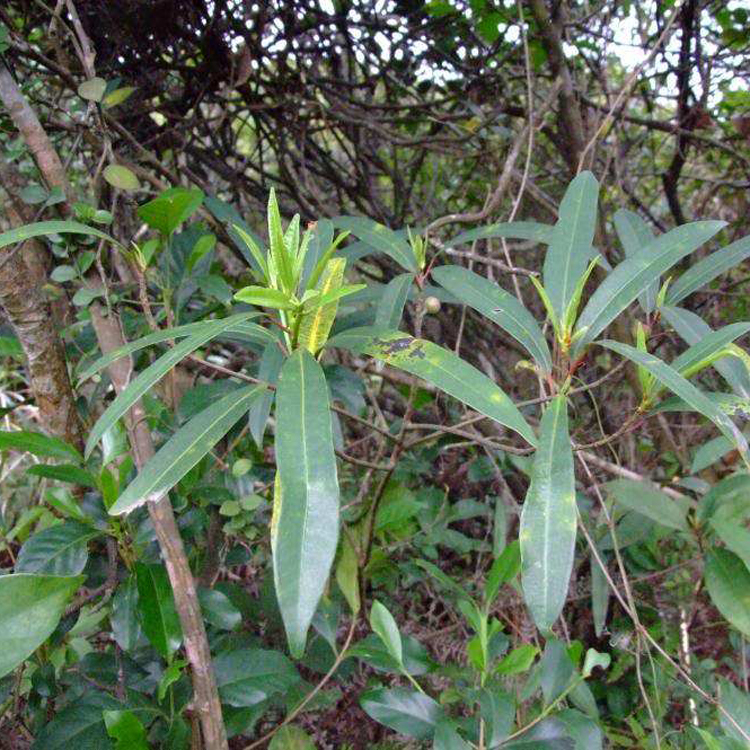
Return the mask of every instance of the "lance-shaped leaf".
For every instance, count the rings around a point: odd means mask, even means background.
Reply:
[[[713,602],[724,617],[745,636],[750,638],[750,572],[739,556],[728,550],[720,548],[713,548],[707,552],[704,573],[706,587]]]
[[[413,273],[406,273],[395,277],[384,288],[376,310],[375,325],[380,328],[391,330],[397,330],[401,323],[404,307],[408,298],[408,294],[415,277]]]
[[[110,515],[120,515],[129,512],[145,502],[158,500],[184,477],[187,472],[197,464],[248,410],[251,405],[267,390],[262,386],[252,386],[231,392],[196,416],[173,435],[144,467],[109,510]]]
[[[387,227],[372,220],[362,217],[340,216],[331,220],[335,227],[347,230],[371,247],[386,254],[399,264],[404,270],[417,273],[419,269],[410,244],[403,238]]]
[[[160,564],[147,564],[136,562],[134,566],[138,591],[138,601],[137,605],[144,633],[157,651],[169,661],[182,643],[183,635],[179,618],[175,606],[172,589],[166,569]]]
[[[372,327],[363,327],[342,332],[329,341],[330,345],[368,354],[390,365],[422,378],[464,403],[518,433],[532,445],[536,445],[536,438],[533,431],[511,399],[490,379],[453,353],[423,339],[418,339],[397,331],[384,332]]]
[[[615,213],[614,220],[615,228],[624,249],[626,257],[634,256],[653,241],[654,235],[646,223],[637,213],[624,209],[620,209]],[[651,313],[654,309],[659,288],[659,280],[657,279],[638,296],[639,302],[644,312]]]
[[[336,551],[339,526],[339,494],[327,383],[322,369],[309,352],[300,348],[292,354],[283,365],[276,396],[276,435],[275,442],[277,470],[271,536],[276,592],[292,655],[298,658],[303,654],[308,630],[329,575]]]
[[[703,287],[715,278],[734,267],[750,256],[750,236],[746,236],[719,250],[707,256],[694,265],[679,277],[670,287],[666,296],[666,300],[669,305],[675,305],[690,294]]]
[[[549,631],[561,612],[566,598],[573,563],[576,535],[576,509],[573,459],[569,434],[566,399],[563,395],[558,395],[551,401],[542,418],[539,443],[532,467],[530,486],[522,510],[519,535],[522,561],[522,587],[526,603],[538,628],[544,633]]]
[[[660,311],[663,317],[688,344],[692,345],[690,351],[700,351],[692,347],[701,346],[706,341],[712,341],[715,335],[723,335],[714,331],[701,317],[690,311],[681,308],[669,306],[663,306]],[[730,356],[721,358],[713,362],[712,366],[721,374],[737,395],[746,398],[750,397],[750,375],[745,364],[739,358]],[[726,327],[730,332],[737,329]],[[687,352],[683,356],[687,359]],[[676,370],[676,363],[672,363]]]
[[[360,705],[370,717],[401,734],[420,739],[426,739],[432,736],[438,723],[445,717],[439,704],[425,694],[401,688],[386,689],[377,688],[365,692],[360,698]]]
[[[299,330],[298,343],[314,355],[324,345],[334,321],[338,307],[338,298],[326,304],[319,304],[310,309],[303,312]],[[334,258],[329,261],[316,288],[323,297],[341,288],[346,261],[344,258]]]
[[[67,233],[93,236],[103,239],[121,247],[123,246],[109,235],[99,230],[80,223],[69,221],[46,221],[28,224],[0,234],[0,249],[36,237]]]
[[[269,417],[274,398],[273,390],[267,390],[256,400],[251,405],[248,416],[250,432],[258,448],[262,449],[266,425]],[[258,372],[258,379],[272,386],[276,386],[283,362],[283,353],[278,341],[274,340],[265,347],[260,360]]]
[[[620,263],[604,280],[591,297],[579,318],[574,337],[578,337],[574,346],[574,354],[580,352],[598,336],[619,314],[657,279],[682,258],[689,254],[719,231],[726,223],[717,221],[703,221],[680,226],[658,237],[636,254]]]
[[[592,253],[591,249],[594,236],[599,185],[592,173],[587,171],[580,174],[570,183],[562,200],[559,211],[559,219],[555,225],[549,247],[545,256],[543,271],[544,286],[550,298],[557,317],[562,319],[579,278],[583,275]]]
[[[93,427],[86,444],[85,455],[88,458],[106,431],[111,427],[152,387],[170,370],[184,358],[209,341],[235,325],[235,321],[228,319],[215,321],[200,333],[192,335],[169,350],[136,377],[123,392],[119,394],[105,411]]]
[[[608,482],[605,486],[607,491],[613,494],[618,503],[629,509],[637,512],[667,527],[683,531],[688,529],[686,518],[686,509],[649,483],[624,479]]]
[[[16,431],[0,431],[0,451],[7,450],[16,450],[20,452],[27,452],[37,456],[49,457],[66,460],[73,460],[77,463],[82,462],[82,457],[75,448],[62,440],[57,438],[30,431],[20,430]]]
[[[520,343],[532,356],[543,372],[551,373],[552,363],[548,345],[536,321],[529,311],[515,298],[497,285],[467,269],[457,266],[442,266],[432,271],[432,276],[438,283],[465,303],[498,325]]]
[[[463,232],[444,244],[448,248],[482,239],[494,238],[498,237],[512,239],[530,240],[549,245],[554,235],[554,227],[549,225],[530,221],[526,222],[506,222],[496,223]]]
[[[747,362],[750,356],[738,347],[730,345],[738,338],[750,332],[750,322],[740,322],[725,326],[709,333],[676,358],[670,365],[676,370],[687,377],[711,364],[718,364],[718,360],[727,357],[738,360],[741,366],[747,368]]]
[[[239,301],[256,306],[268,307],[273,309],[290,310],[295,308],[297,304],[290,295],[280,290],[256,285],[250,285],[238,291],[233,297]]]
[[[742,455],[746,457],[748,448],[747,442],[743,434],[722,410],[709,398],[670,366],[655,356],[641,351],[623,343],[608,340],[598,342],[603,346],[612,350],[640,365],[649,372],[663,385],[685,401],[696,411],[712,421],[727,439],[729,439]]]

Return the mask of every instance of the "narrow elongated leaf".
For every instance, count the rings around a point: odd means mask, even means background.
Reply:
[[[692,474],[698,473],[714,463],[734,449],[734,442],[721,435],[720,435],[699,446],[694,455],[690,470]]]
[[[622,506],[635,511],[667,527],[683,531],[688,529],[684,509],[666,495],[648,483],[624,479],[609,482],[604,486]]]
[[[442,709],[435,701],[425,694],[400,688],[388,689],[379,688],[368,691],[361,696],[360,705],[370,717],[401,734],[418,739],[426,739],[432,736],[437,725],[444,716]]]
[[[592,553],[590,557],[591,583],[591,606],[594,622],[595,634],[600,638],[606,623],[610,592],[608,582],[602,569]],[[606,556],[599,549],[599,556],[606,565]]]
[[[559,211],[559,219],[555,225],[549,247],[545,256],[543,271],[544,286],[549,296],[558,319],[562,319],[578,280],[584,272],[591,257],[591,248],[594,236],[599,185],[592,173],[587,171],[579,174],[569,185],[561,203]]]
[[[138,609],[143,630],[149,641],[162,657],[169,661],[182,643],[182,632],[175,606],[170,581],[163,565],[138,563],[134,566],[138,591]]]
[[[667,388],[693,407],[698,412],[713,422],[726,438],[730,440],[743,456],[747,456],[748,446],[745,437],[728,416],[722,412],[716,404],[666,363],[654,356],[622,343],[608,340],[598,342],[603,346],[614,351],[642,366]]]
[[[446,289],[468,305],[498,325],[520,343],[532,356],[543,372],[548,373],[552,371],[552,361],[547,343],[535,319],[518,300],[497,285],[467,269],[457,266],[442,266],[433,270],[432,277]]]
[[[522,587],[526,603],[538,628],[543,632],[548,632],[560,614],[566,598],[573,563],[576,534],[576,510],[573,459],[568,427],[566,398],[560,394],[551,401],[542,418],[539,443],[532,467],[531,482],[522,510],[519,535],[522,563]]]
[[[274,309],[291,310],[296,307],[296,303],[294,303],[288,294],[280,290],[255,285],[251,285],[240,290],[233,296],[239,301],[247,303],[256,306],[270,307]]]
[[[20,452],[27,452],[37,456],[56,458],[70,461],[71,459],[78,463],[82,462],[82,457],[74,447],[58,438],[53,437],[30,431],[0,431],[0,450],[16,450]]]
[[[705,361],[713,361],[715,365],[718,361],[713,359],[716,355],[726,349],[727,345],[733,342],[750,331],[750,322],[739,322],[722,327],[722,328],[709,333],[676,358],[671,364],[674,369],[683,374],[688,373]],[[729,355],[728,359],[737,359],[736,356]],[[740,361],[740,366],[745,367],[744,363]]]
[[[408,298],[408,294],[415,277],[413,273],[406,273],[395,277],[385,286],[377,306],[375,321],[376,327],[392,330],[397,330],[401,324],[404,307]]]
[[[737,265],[750,256],[750,236],[746,236],[707,256],[694,265],[673,282],[667,292],[666,300],[669,305],[675,305],[690,294],[703,287],[714,279]]]
[[[692,312],[678,307],[663,306],[660,311],[663,317],[687,343],[693,346],[699,345],[706,340],[710,340],[716,332],[699,316]],[[725,357],[715,361],[712,365],[729,384],[737,395],[746,398],[750,397],[750,376],[744,363],[735,357]]]
[[[109,510],[110,515],[120,515],[131,511],[143,503],[158,500],[197,464],[230,429],[265,391],[264,386],[253,386],[233,391],[200,413],[174,434],[145,466]]]
[[[83,582],[84,576],[66,577],[24,574],[0,575],[0,677],[3,677],[20,664],[40,646],[55,629],[68,601]]]
[[[211,326],[205,329],[201,333],[192,335],[169,350],[136,377],[123,392],[116,397],[92,428],[86,444],[85,454],[88,458],[106,431],[111,427],[152,387],[170,370],[184,358],[209,341],[232,327],[235,322],[230,320],[213,321]]]
[[[656,238],[639,252],[620,263],[604,280],[591,297],[581,314],[574,333],[578,336],[572,353],[579,353],[599,335],[619,314],[657,279],[677,262],[712,237],[724,226],[724,222],[712,221],[703,221],[680,226]]]
[[[348,230],[355,236],[375,249],[386,254],[399,264],[404,270],[414,272],[419,271],[412,249],[407,241],[387,227],[372,220],[362,217],[341,216],[331,219],[334,226],[338,228]]]
[[[334,321],[338,307],[338,299],[327,304],[319,305],[303,313],[299,331],[298,343],[314,355],[324,345]],[[343,284],[346,262],[345,258],[334,258],[328,262],[316,288],[322,296],[340,288]]]
[[[27,470],[27,474],[92,488],[96,488],[97,485],[95,477],[89,472],[77,466],[69,464],[61,465],[54,465],[36,464]]]
[[[750,572],[740,558],[731,551],[715,547],[707,552],[704,573],[706,587],[713,602],[724,617],[746,637],[750,637]]]
[[[209,320],[157,331],[120,347],[98,359],[82,371],[78,377],[80,383],[108,366],[116,360],[152,345],[189,336],[196,335],[208,330],[212,330],[215,321]],[[270,332],[260,326],[247,322],[253,318],[258,317],[262,313],[241,313],[225,320],[234,320],[236,324],[227,329],[227,334],[236,333],[253,337],[260,343],[271,342],[275,340]]]
[[[536,241],[545,244],[550,244],[554,235],[554,226],[528,221],[496,223],[463,232],[445,243],[445,247],[454,247],[461,244],[467,244],[476,240],[500,237],[504,238]]]
[[[626,209],[620,209],[615,213],[614,220],[615,227],[627,258],[635,255],[643,248],[649,245],[654,239],[653,233],[643,219],[637,214]],[[638,296],[639,302],[644,312],[651,313],[654,309],[659,288],[659,280],[657,279]]]
[[[291,652],[297,659],[304,651],[308,629],[326,584],[336,551],[339,527],[339,493],[327,383],[322,369],[309,352],[299,349],[283,365],[276,397],[276,451],[277,471],[271,536],[276,592]]]
[[[60,234],[78,234],[98,237],[121,247],[123,246],[109,235],[101,231],[81,223],[70,221],[46,221],[28,224],[0,234],[0,249],[32,238]]]
[[[251,404],[248,415],[250,432],[257,446],[262,449],[266,425],[269,417],[274,398],[274,391],[267,389],[260,397]],[[283,362],[283,352],[277,341],[273,341],[264,348],[259,365],[258,374],[258,379],[275,387],[277,383]]]
[[[36,533],[25,542],[17,558],[15,569],[16,573],[32,573],[45,575],[76,576],[82,572],[88,559],[87,542],[100,534],[98,530],[75,521],[68,521]]]
[[[368,354],[391,365],[422,378],[471,407],[518,433],[532,445],[536,445],[536,436],[511,399],[490,379],[451,352],[423,339],[416,339],[406,334],[395,331],[383,332],[371,326],[344,331],[329,341],[329,345],[341,347]]]

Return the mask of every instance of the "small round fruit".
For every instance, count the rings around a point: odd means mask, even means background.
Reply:
[[[435,314],[439,312],[441,308],[441,302],[436,296],[430,296],[425,299],[425,309],[428,314]]]

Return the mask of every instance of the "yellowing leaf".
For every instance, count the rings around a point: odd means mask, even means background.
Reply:
[[[338,304],[338,299],[329,304],[318,306],[308,312],[304,312],[300,327],[298,340],[299,344],[315,355],[325,343],[336,315]],[[344,258],[336,258],[329,261],[318,284],[317,288],[322,295],[329,293],[341,286],[346,262]]]

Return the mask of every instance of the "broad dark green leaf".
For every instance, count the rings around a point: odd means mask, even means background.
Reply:
[[[481,716],[485,723],[487,742],[487,748],[495,748],[510,734],[515,718],[515,701],[511,695],[502,689],[498,683],[494,682],[487,685],[479,692],[479,700]]]
[[[268,747],[268,750],[316,750],[316,747],[312,740],[306,732],[298,726],[291,725],[287,725],[282,727],[273,737]]]
[[[388,652],[383,644],[381,639],[373,634],[367,636],[348,649],[347,655],[360,659],[377,671],[396,674],[402,672],[406,672],[413,676],[423,675],[433,670],[435,666],[431,659],[426,647],[419,643],[414,637],[406,635],[402,636],[402,665],[398,664]]]
[[[732,717],[746,735],[750,735],[750,695],[742,691],[726,679],[721,678],[719,682],[720,696],[720,704]],[[748,742],[747,736],[743,736],[733,724],[720,712],[719,717],[722,727],[729,736],[738,741],[744,743]]]
[[[81,223],[70,221],[47,221],[28,224],[0,234],[0,249],[36,237],[60,234],[79,234],[98,237],[121,247],[120,243],[106,233]]]
[[[704,580],[711,599],[723,616],[746,637],[750,637],[750,572],[741,559],[731,551],[720,548],[710,549],[705,557]]]
[[[464,268],[457,266],[442,266],[433,270],[432,277],[446,289],[462,301],[498,325],[520,343],[531,355],[544,373],[551,373],[552,361],[547,343],[534,317],[519,301],[496,284]]]
[[[248,417],[250,433],[259,449],[263,448],[263,438],[273,402],[275,391],[268,389],[250,406]],[[264,348],[259,365],[258,379],[272,386],[276,386],[283,362],[283,353],[278,341],[273,341]]]
[[[55,629],[70,598],[83,582],[84,576],[66,577],[24,574],[9,574],[0,576],[0,677],[4,676],[20,664],[40,646]]]
[[[198,597],[205,620],[216,628],[229,631],[237,629],[242,621],[242,616],[240,612],[227,596],[218,590],[200,587],[198,591]]]
[[[418,739],[429,739],[433,734],[437,725],[444,717],[442,710],[436,702],[425,694],[401,688],[386,689],[378,688],[365,692],[360,698],[360,705],[371,718],[401,734]]]
[[[300,682],[300,677],[291,661],[281,652],[259,649],[237,649],[219,653],[214,660],[214,669],[222,702],[234,707],[247,707],[255,705],[276,693],[284,693]]]
[[[192,419],[172,436],[146,465],[109,510],[110,515],[122,515],[147,502],[157,501],[176,484],[205,456],[265,391],[264,386],[251,386],[231,392]]]
[[[434,735],[432,750],[470,750],[471,746],[460,736],[455,725],[447,719],[443,719],[437,724]]]
[[[538,628],[543,632],[549,631],[559,615],[566,600],[574,555],[577,524],[573,459],[569,434],[566,399],[560,394],[550,402],[542,418],[539,445],[533,461],[530,486],[522,510],[519,535],[522,563],[522,587],[526,603]]]
[[[397,625],[392,615],[386,607],[380,602],[376,600],[372,606],[370,614],[370,625],[372,629],[378,636],[381,640],[389,654],[400,666],[403,662],[402,647],[401,636]]]
[[[100,534],[99,530],[71,520],[36,533],[25,542],[17,558],[15,569],[15,573],[29,573],[54,576],[76,576],[82,572],[88,559],[87,542]]]
[[[700,351],[705,341],[711,341],[718,342],[724,335],[733,333],[736,329],[729,326],[715,331],[701,318],[693,312],[676,307],[662,306],[661,313],[663,317],[691,347],[688,352]],[[750,397],[750,375],[744,362],[736,357],[728,356],[715,361],[712,366],[721,374],[737,395],[746,398]],[[675,369],[679,369],[676,361],[671,364]],[[682,357],[688,358],[687,351]]]
[[[626,209],[620,209],[615,213],[614,220],[615,227],[627,258],[635,255],[643,248],[649,245],[654,240],[654,235],[644,220],[637,214]],[[640,294],[638,298],[642,309],[647,313],[651,313],[654,309],[659,288],[659,280],[657,279]]]
[[[575,740],[571,738],[566,725],[559,719],[553,716],[545,719],[531,728],[516,739],[503,745],[503,749],[508,748],[515,750],[577,750]]]
[[[91,473],[77,466],[71,464],[57,465],[36,464],[28,469],[26,474],[78,485],[85,487],[96,488],[97,484],[96,479]]]
[[[688,529],[686,518],[686,509],[649,483],[625,479],[619,479],[607,483],[605,487],[615,498],[620,505],[637,512],[664,526],[683,531]]]
[[[174,346],[138,375],[123,392],[117,396],[97,421],[91,431],[86,443],[85,456],[88,458],[106,431],[114,424],[149,390],[170,370],[183,359],[194,351],[233,326],[235,321],[228,319],[213,322],[202,332],[191,336]]]
[[[158,564],[134,563],[138,592],[138,609],[144,633],[152,645],[163,658],[169,661],[182,642],[182,632],[174,601],[171,585],[165,568]]]
[[[728,506],[733,509],[744,504],[746,498],[750,497],[750,476],[746,473],[737,473],[726,477],[713,484],[705,495],[700,499],[696,512],[696,519],[699,523],[703,524],[710,520],[717,512],[721,513],[724,506]]]
[[[675,305],[690,294],[703,287],[715,278],[734,267],[750,256],[750,236],[746,236],[707,256],[694,265],[679,277],[667,290],[666,300],[669,305]]]
[[[149,750],[145,728],[139,718],[131,711],[119,709],[120,710],[103,710],[103,716],[107,734],[116,741],[116,750]]]
[[[581,173],[569,184],[559,208],[559,218],[554,228],[543,266],[543,279],[544,285],[558,319],[562,319],[578,281],[584,272],[592,255],[592,243],[594,238],[599,185],[592,173],[587,171]]]
[[[570,736],[575,742],[575,750],[602,750],[603,744],[603,736],[600,728],[596,721],[589,716],[573,709],[565,709],[556,713],[555,717],[565,725]]]
[[[200,207],[204,199],[204,195],[202,191],[196,188],[188,189],[180,187],[175,187],[166,190],[152,200],[144,204],[137,209],[138,216],[149,226],[165,235],[170,235]]]
[[[56,458],[69,461],[74,460],[77,464],[83,461],[82,457],[74,447],[57,438],[30,431],[0,431],[0,450],[15,450],[21,452],[27,452],[37,456]]]
[[[749,510],[745,506],[739,513],[733,514],[716,513],[711,520],[711,525],[717,535],[730,551],[734,553],[744,562],[746,567],[750,570],[750,531],[744,525]]]
[[[580,353],[635,299],[672,266],[713,236],[724,226],[724,222],[704,221],[682,225],[656,238],[639,252],[623,261],[607,276],[588,301],[578,320],[574,335],[578,337],[574,343],[573,355]]]
[[[376,327],[391,330],[398,330],[401,324],[404,307],[412,284],[415,278],[413,273],[406,273],[395,277],[384,288],[380,299],[377,305],[375,321]]]
[[[530,644],[524,644],[517,647],[501,660],[496,669],[496,674],[501,675],[512,675],[524,673],[530,669],[539,651],[538,647]]]
[[[422,339],[417,339],[400,332],[383,332],[373,328],[368,327],[348,330],[329,340],[329,346],[340,347],[368,354],[389,364],[424,379],[460,401],[518,433],[532,445],[536,445],[536,436],[511,399],[490,379],[451,352]]]
[[[449,248],[483,239],[499,237],[513,239],[530,240],[549,245],[554,235],[554,226],[528,221],[519,221],[521,222],[496,223],[465,231],[445,243],[445,247]]]
[[[290,356],[283,365],[276,396],[276,432],[275,443],[277,468],[271,538],[276,592],[291,652],[297,659],[303,654],[309,626],[327,582],[336,551],[339,529],[339,494],[328,390],[323,370],[308,351],[300,349]]]
[[[74,701],[64,708],[39,730],[35,739],[33,750],[97,750],[109,750],[113,744],[107,733],[103,715],[103,711],[123,709],[123,705],[107,693],[93,691]]]
[[[339,216],[331,220],[334,227],[350,231],[355,236],[376,250],[387,254],[405,270],[415,273],[419,271],[412,249],[407,240],[397,234],[391,229],[368,218],[347,216]]]
[[[134,650],[140,641],[142,634],[142,628],[138,616],[138,590],[135,576],[131,574],[128,578],[119,585],[113,599],[110,621],[114,638],[119,647],[126,652]]]
[[[732,421],[715,403],[672,368],[654,355],[643,352],[633,347],[616,341],[606,340],[598,342],[603,346],[614,351],[642,366],[656,378],[663,385],[685,401],[698,412],[713,422],[726,438],[730,440],[743,456],[747,455],[748,446],[745,437]]]
[[[513,580],[521,569],[520,548],[518,541],[515,540],[508,545],[503,550],[496,558],[488,574],[486,584],[484,597],[488,605],[491,605],[500,590],[500,586]],[[496,502],[500,503],[499,498]]]

